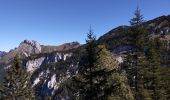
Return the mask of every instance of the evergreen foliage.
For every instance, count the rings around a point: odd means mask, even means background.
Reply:
[[[15,57],[13,61],[12,66],[7,69],[7,74],[4,79],[4,81],[1,88],[0,92],[1,96],[1,99],[6,100],[34,100],[35,96],[34,98],[34,93],[30,83],[30,79],[29,74],[25,71],[23,66],[21,64],[18,57]]]
[[[141,11],[140,11],[139,7],[137,7],[134,13],[134,16],[130,21],[131,26],[138,26],[142,24],[143,22],[143,15],[141,15]]]
[[[70,90],[73,91],[74,99],[79,100],[122,100],[120,99],[129,100],[133,100],[133,96],[130,89],[127,85],[126,76],[122,75],[118,72],[119,68],[116,61],[114,61],[114,60],[111,53],[110,52],[106,50],[105,46],[101,45],[98,45],[96,42],[95,37],[90,28],[88,35],[88,36],[86,48],[86,52],[80,61],[79,68],[80,68],[79,73],[79,74],[71,78],[67,85],[69,86],[67,87],[71,87]]]
[[[169,71],[170,69],[166,67],[167,66],[163,63],[161,62],[164,62],[162,58],[166,58],[166,49],[164,41],[163,41],[159,39],[161,38],[157,37],[153,39],[151,38],[146,38],[149,40],[145,41],[145,42],[143,46],[140,46],[145,50],[132,53],[128,53],[128,55],[126,56],[122,65],[123,69],[125,69],[126,70],[129,82],[129,86],[130,85],[136,100],[168,100],[169,98],[169,86],[170,78],[168,78],[169,76]],[[134,58],[134,54],[137,54],[137,60],[135,59]],[[137,66],[135,66],[135,61],[137,61]],[[139,39],[142,40],[142,38]]]
[[[131,38],[132,38],[131,40],[133,44],[132,45],[134,46],[134,50],[133,50],[128,54],[124,63],[126,63],[127,69],[127,73],[129,81],[129,83],[134,93],[135,97],[135,99],[138,99],[139,97],[139,93],[140,77],[141,77],[140,74],[140,68],[141,70],[139,63],[140,60],[139,57],[140,52],[143,48],[145,44],[144,42],[146,38],[145,32],[146,32],[144,27],[142,26],[138,26],[142,24],[143,20],[143,14],[142,16],[138,7],[137,8],[134,15],[135,17],[130,20],[130,25],[131,23],[132,27],[129,33],[130,33]]]
[[[165,73],[170,69],[167,69],[167,68],[162,66],[161,61],[162,55],[162,51],[163,45],[159,38],[155,38],[152,40],[150,40],[150,42],[148,54],[146,59],[147,67],[145,67],[143,68],[144,72],[144,79],[145,85],[145,89],[147,89],[149,94],[150,94],[150,98],[152,98],[154,100],[165,100],[169,98],[167,96],[168,92],[166,86],[166,85],[170,86],[166,83],[166,81],[170,81],[170,79],[165,78],[168,77]],[[164,73],[165,75],[162,74]],[[164,70],[168,70],[166,71]]]

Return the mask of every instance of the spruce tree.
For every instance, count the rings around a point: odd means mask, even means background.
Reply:
[[[134,19],[133,17],[130,21],[131,26],[132,26],[131,30],[130,34],[131,32],[132,42],[133,47],[134,45],[134,50],[131,52],[129,60],[131,60],[130,63],[131,63],[130,67],[130,71],[131,75],[130,78],[131,78],[133,83],[131,84],[134,86],[135,90],[135,96],[137,99],[138,85],[137,87],[138,83],[139,75],[138,76],[139,71],[138,66],[139,55],[138,53],[140,48],[141,50],[141,42],[140,42],[142,34],[144,34],[144,31],[142,30],[141,29],[142,26],[138,26],[142,24],[143,20],[143,15],[141,15],[140,9],[137,7],[134,14]]]
[[[7,69],[6,75],[2,84],[2,87],[0,91],[1,95],[1,99],[6,100],[34,100],[34,93],[30,83],[30,79],[29,75],[24,69],[24,68],[21,63],[18,57],[15,57],[13,61],[12,66],[8,68]]]
[[[134,17],[130,20],[131,28],[129,32],[128,32],[131,39],[131,44],[129,45],[133,46],[133,48],[130,53],[129,51],[128,53],[124,60],[124,63],[122,65],[124,69],[125,67],[127,74],[127,76],[129,80],[129,84],[131,87],[134,93],[135,97],[135,99],[139,100],[138,99],[140,98],[139,93],[141,89],[138,88],[142,87],[141,84],[141,68],[142,70],[141,65],[141,53],[140,53],[142,50],[142,53],[145,46],[148,43],[145,43],[146,39],[148,39],[147,36],[146,31],[144,26],[142,26],[143,20],[143,15],[141,15],[140,9],[137,7],[136,11],[135,9]]]
[[[140,11],[139,7],[137,7],[134,13],[134,17],[129,21],[132,27],[133,26],[137,26],[142,24],[143,22],[143,18],[144,18],[142,14],[141,13],[141,9]]]
[[[95,37],[91,29],[90,30],[87,36],[88,36],[87,41],[86,39],[87,44],[85,50],[84,57],[83,55],[79,63],[79,74],[73,77],[72,76],[71,82],[68,83],[68,88],[72,87],[71,90],[74,91],[74,95],[76,100],[116,100],[120,99],[129,100],[133,100],[133,96],[131,92],[129,87],[127,85],[125,76],[118,73],[118,70],[119,68],[116,61],[113,59],[112,54],[108,51],[106,50],[105,46],[99,45],[97,43],[95,39]]]

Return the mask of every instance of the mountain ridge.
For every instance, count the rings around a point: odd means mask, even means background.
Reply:
[[[79,47],[81,45],[77,42],[66,43],[62,45],[56,46],[41,45],[41,44],[34,40],[23,40],[19,45],[17,48],[12,49],[7,53],[4,55],[3,56],[1,60],[0,58],[0,62],[1,66],[3,64],[9,64],[16,55],[17,55],[22,59],[30,56],[35,54],[46,53],[50,53],[56,51],[63,51]]]
[[[129,26],[123,25],[124,26],[119,26],[115,28],[114,28],[106,33],[98,39],[98,41],[100,44],[104,44],[109,50],[114,51],[114,49],[123,45],[126,46],[131,46],[131,44],[128,37],[126,36],[128,36],[128,32],[132,27],[133,26]],[[162,39],[168,40],[169,42],[170,38],[170,15],[166,15],[168,16],[161,16],[148,21],[142,23],[141,25],[145,26],[150,38],[156,36],[160,37]],[[129,47],[132,48],[134,47]]]
[[[28,47],[32,44],[31,48],[35,46],[35,48],[30,50],[33,50],[33,54],[31,54],[24,59],[23,64],[24,62],[24,66],[28,72],[31,72],[31,78],[32,84],[36,89],[38,92],[38,96],[43,100],[47,95],[52,97],[55,93],[59,93],[63,96],[59,99],[66,97],[64,91],[65,90],[60,89],[61,84],[67,79],[72,76],[77,74],[78,70],[78,63],[80,56],[80,55],[85,54],[83,50],[86,44],[85,45],[81,45],[78,43],[68,43],[58,46],[46,46],[38,44],[33,41],[31,42],[26,41],[21,43],[22,46],[18,46],[20,47],[24,46]],[[118,27],[113,29],[108,32],[99,38],[97,41],[99,44],[103,44],[108,48],[106,49],[110,50],[114,57],[113,59],[117,60],[118,65],[119,64],[123,62],[123,54],[133,49],[133,46],[131,46],[126,33],[132,27],[128,26],[120,26]],[[159,17],[144,23],[142,24],[148,26],[146,27],[150,35],[148,36],[152,37],[154,34],[154,36],[158,36],[163,39],[169,40],[168,36],[170,35],[170,14],[169,16]],[[42,50],[38,49],[39,45],[40,45],[41,49]],[[10,52],[13,52],[17,50],[17,48],[12,51]],[[28,45],[26,45],[27,43],[28,42]],[[161,36],[164,35],[164,37]]]

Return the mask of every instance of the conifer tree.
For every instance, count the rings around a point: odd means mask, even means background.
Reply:
[[[162,43],[159,39],[158,37],[151,40],[149,47],[149,49],[148,53],[149,51],[147,58],[148,64],[144,73],[145,75],[144,74],[145,80],[145,84],[147,84],[147,88],[149,92],[152,99],[155,100],[164,100],[168,99],[166,97],[167,92],[166,94],[166,88],[164,88],[165,84],[164,76],[160,73],[168,73],[164,71],[161,63],[161,59],[162,53],[161,55],[162,49]],[[166,75],[165,77],[167,77]]]
[[[137,99],[138,100],[139,96],[139,87],[141,87],[141,83],[140,80],[141,76],[140,75],[141,71],[140,64],[141,53],[139,52],[143,51],[144,47],[147,43],[145,43],[145,42],[147,38],[146,31],[144,26],[142,26],[143,20],[143,15],[141,15],[140,9],[137,7],[136,11],[135,9],[134,17],[130,20],[131,28],[129,32],[129,34],[131,38],[131,45],[134,47],[132,51],[128,53],[129,54],[125,57],[124,64],[122,64],[126,69],[127,74],[129,81],[129,83],[134,93],[135,97],[135,99]]]
[[[143,22],[143,15],[141,13],[141,9],[140,11],[139,7],[137,7],[134,13],[134,16],[130,21],[131,26],[138,26],[142,24]]]
[[[11,67],[7,68],[7,72],[5,78],[4,77],[4,82],[2,83],[2,87],[0,91],[1,95],[1,99],[6,100],[34,100],[34,93],[30,83],[30,79],[29,74],[25,71],[23,66],[21,64],[21,62],[20,62],[18,57],[15,57],[14,59]]]
[[[135,46],[137,49],[135,50],[136,52],[138,48],[139,49],[144,49],[141,47],[143,47],[146,41],[146,39],[148,39],[146,32],[147,34],[147,29],[146,31],[145,26],[142,25],[143,21],[144,21],[143,18],[144,18],[142,14],[141,13],[141,9],[140,11],[139,7],[137,7],[134,14],[134,17],[129,21],[131,26],[131,29],[129,33],[132,39],[132,41],[131,41],[134,47]]]
[[[68,87],[72,87],[72,91],[74,91],[75,98],[73,99],[80,100],[116,100],[122,98],[120,99],[129,100],[133,100],[133,96],[131,92],[129,87],[126,84],[126,78],[118,72],[118,66],[116,62],[113,58],[111,53],[110,52],[106,50],[105,46],[99,45],[96,42],[95,37],[91,29],[90,30],[88,34],[88,39],[86,40],[87,44],[85,49],[85,53],[81,60],[80,59],[79,70],[79,74],[73,77]]]

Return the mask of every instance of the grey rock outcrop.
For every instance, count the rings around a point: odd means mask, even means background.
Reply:
[[[31,40],[32,41],[28,40],[23,40],[25,41],[21,42],[18,48],[18,51],[22,52],[26,57],[32,54],[36,54],[41,53],[41,46],[37,41]]]
[[[3,51],[2,51],[0,51],[0,59],[7,53]]]

